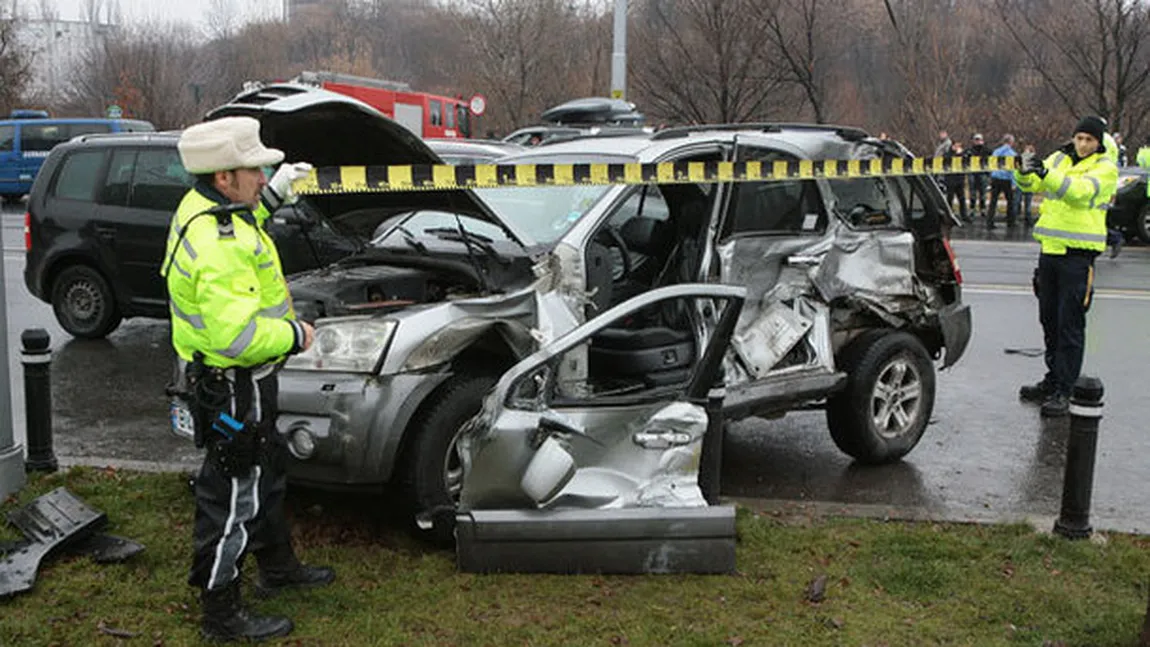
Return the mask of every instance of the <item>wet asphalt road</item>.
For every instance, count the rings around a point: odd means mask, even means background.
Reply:
[[[915,509],[940,518],[990,518],[1058,515],[1067,428],[1066,422],[1043,423],[1036,409],[1017,402],[1018,385],[1041,378],[1042,358],[1004,352],[1041,348],[1036,302],[1028,287],[1038,248],[1020,232],[985,232],[977,228],[955,244],[966,282],[965,298],[974,310],[974,335],[966,355],[957,366],[939,375],[934,418],[919,446],[902,463],[880,467],[856,466],[831,443],[821,412],[802,412],[772,421],[753,419],[734,424],[725,447],[724,495],[885,506],[893,510]],[[24,443],[23,393],[18,351],[20,330],[43,326],[52,334],[55,450],[59,456],[195,463],[198,457],[191,445],[168,434],[164,390],[170,363],[167,323],[147,320],[129,320],[105,341],[85,342],[72,339],[56,325],[50,307],[29,296],[23,285],[22,212],[5,206],[2,230],[16,442]],[[1100,376],[1106,385],[1106,408],[1099,441],[1092,520],[1097,528],[1150,532],[1150,487],[1145,485],[1150,448],[1146,422],[1150,409],[1144,385],[1150,353],[1150,248],[1130,247],[1117,259],[1100,258],[1097,264],[1098,297],[1089,317],[1085,373]]]

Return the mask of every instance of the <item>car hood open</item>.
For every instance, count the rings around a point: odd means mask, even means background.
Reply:
[[[365,165],[443,164],[442,160],[418,137],[404,126],[357,99],[318,88],[290,83],[268,85],[241,93],[229,102],[210,111],[206,116],[208,120],[229,116],[250,116],[261,121],[261,138],[265,144],[284,151],[286,162],[305,161],[317,167]],[[451,190],[358,194],[312,195],[306,199],[339,227],[338,216],[354,211],[364,215],[359,218],[376,218],[380,221],[392,214],[419,209],[435,209],[468,213],[504,228],[516,240],[523,240],[470,190]],[[361,222],[354,228],[371,231],[375,225]]]

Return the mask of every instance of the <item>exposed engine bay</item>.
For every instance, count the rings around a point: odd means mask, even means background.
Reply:
[[[474,265],[467,260],[422,257],[379,250],[371,250],[344,262],[290,277],[290,287],[297,316],[312,323],[318,318],[370,314],[383,315],[408,307],[504,292],[526,284],[532,279],[530,258],[476,259]]]

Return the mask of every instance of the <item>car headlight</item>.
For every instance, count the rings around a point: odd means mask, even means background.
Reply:
[[[349,317],[322,320],[316,324],[314,342],[308,350],[290,357],[285,364],[286,368],[301,370],[363,373],[373,373],[387,347],[398,325],[395,321],[365,317]]]

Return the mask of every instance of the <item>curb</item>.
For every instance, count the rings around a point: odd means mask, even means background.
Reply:
[[[162,473],[199,472],[200,462],[177,462],[149,461],[94,457],[75,457],[61,456],[56,458],[61,468],[79,466],[98,468],[109,468],[154,473]]]

